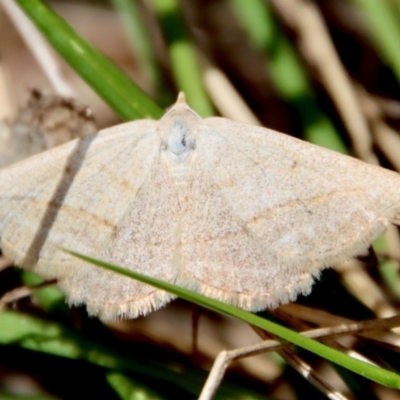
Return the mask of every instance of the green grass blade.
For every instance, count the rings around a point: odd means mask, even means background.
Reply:
[[[113,388],[122,400],[167,400],[166,398],[159,395],[153,390],[148,387],[146,387],[140,382],[138,382],[120,373],[113,372],[107,374],[107,380],[112,388]]]
[[[160,72],[156,65],[153,47],[137,3],[130,0],[112,0],[112,3],[117,11],[125,29],[125,31],[130,42],[141,72],[141,75],[147,79],[155,90],[160,87]]]
[[[71,66],[118,114],[123,120],[130,120],[150,117],[159,118],[162,114],[162,110],[114,64],[100,52],[75,32],[70,25],[41,1],[37,0],[26,1],[22,0],[17,0],[18,4],[52,45]]]
[[[152,0],[152,3],[159,17],[163,32],[165,38],[168,46],[172,69],[177,87],[181,90],[184,91],[189,104],[203,117],[214,115],[213,108],[209,100],[204,87],[197,58],[194,47],[187,34],[177,0]]]
[[[67,313],[69,311],[67,306],[65,302],[65,298],[60,289],[55,284],[49,285],[45,284],[45,286],[41,288],[36,289],[33,294],[35,296],[36,302],[41,305],[39,306],[43,309],[49,312],[57,310]],[[30,287],[42,284],[46,282],[42,277],[30,271],[21,271],[21,276],[23,284]]]
[[[391,1],[385,0],[352,0],[358,5],[360,10],[364,14],[371,37],[374,41],[378,51],[384,60],[390,65],[398,80],[400,83],[400,54],[399,50],[400,46],[400,21],[397,13]]]
[[[65,250],[69,253],[85,261],[140,281],[170,292],[184,299],[205,307],[240,319],[250,324],[265,330],[285,340],[297,345],[318,355],[332,362],[383,385],[400,389],[400,376],[392,372],[356,359],[309,338],[301,335],[289,329],[250,313],[218,301],[169,283],[160,281],[154,278],[137,273],[106,262],[71,251]]]
[[[15,311],[4,310],[0,314],[0,346],[15,346],[32,351],[44,353],[75,360],[84,360],[90,363],[113,371],[139,375],[157,383],[162,387],[162,383],[168,382],[194,396],[198,396],[207,376],[206,372],[176,360],[171,361],[170,356],[163,353],[159,350],[151,353],[151,357],[148,356],[147,349],[141,345],[127,351],[116,350],[114,340],[109,344],[99,343],[94,339],[89,339],[75,331],[55,322],[45,320]],[[229,400],[234,398],[238,400],[260,400],[265,398],[233,383],[225,382],[217,394],[214,400]]]
[[[319,107],[313,95],[313,91],[306,74],[290,42],[275,20],[268,4],[261,0],[249,0],[245,2],[241,0],[230,0],[231,5],[236,14],[238,19],[254,46],[264,52],[266,56],[266,64],[272,75],[276,90],[282,98],[295,108],[303,123],[304,138],[311,142],[345,154],[349,152],[348,151],[340,136],[331,122]]]
[[[32,394],[27,394],[7,393],[6,391],[0,390],[0,399],[3,400],[58,400],[58,398],[45,394],[36,394],[30,395]]]

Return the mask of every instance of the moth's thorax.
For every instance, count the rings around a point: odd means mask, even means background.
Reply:
[[[187,159],[191,156],[195,147],[195,131],[188,125],[186,121],[176,119],[172,125],[168,126],[165,139],[165,150],[168,156],[175,162],[179,164],[185,163]]]
[[[190,171],[196,147],[196,137],[203,120],[185,103],[181,103],[177,102],[162,119],[161,129],[162,141],[161,150],[166,160],[171,174],[174,180],[180,202],[184,201],[188,181],[187,176]]]
[[[193,154],[196,147],[196,136],[202,120],[198,115],[185,104],[177,103],[162,119],[163,122],[161,130],[162,140],[162,150],[171,163],[171,166],[180,170],[188,168],[190,165]]]

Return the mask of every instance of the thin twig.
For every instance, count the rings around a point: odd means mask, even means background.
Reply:
[[[201,58],[202,64],[202,72],[205,86],[213,102],[221,114],[225,117],[233,119],[237,121],[244,122],[256,125],[261,125],[261,123],[233,85],[224,72],[213,64],[204,54]]]
[[[51,281],[47,281],[37,285],[31,286],[22,286],[12,290],[3,295],[0,299],[0,313],[8,304],[13,303],[23,298],[30,296],[37,290],[52,285],[57,281],[52,280]]]
[[[12,262],[10,260],[3,256],[0,256],[0,272],[12,266]]]
[[[268,352],[281,350],[291,345],[291,343],[274,340],[267,340],[260,343],[229,351],[225,350],[219,353],[215,361],[198,400],[211,400],[220,384],[227,368],[232,361]],[[400,316],[390,317],[391,318],[371,320],[360,322],[354,322],[333,327],[315,329],[300,333],[306,337],[316,339],[325,339],[354,334],[361,334],[367,337],[374,332],[367,332],[393,328],[392,327],[400,326]]]
[[[304,55],[312,67],[316,69],[321,79],[337,108],[352,140],[355,154],[364,161],[374,164],[379,164],[378,160],[372,149],[372,141],[368,126],[359,106],[356,95],[349,77],[339,58],[324,21],[316,5],[312,1],[296,0],[271,0],[271,3],[284,20],[289,22],[299,36]]]

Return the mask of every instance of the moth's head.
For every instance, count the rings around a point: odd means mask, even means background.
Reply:
[[[192,119],[198,122],[201,118],[187,103],[185,94],[183,92],[179,92],[177,99],[174,105],[171,106],[162,118],[161,120],[165,120],[177,118],[185,118],[190,120]]]

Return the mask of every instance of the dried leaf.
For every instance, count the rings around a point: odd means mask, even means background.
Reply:
[[[60,145],[78,137],[82,137],[89,134],[95,133],[96,129],[91,112],[88,108],[81,105],[75,100],[54,95],[44,94],[37,90],[32,90],[28,104],[23,108],[19,112],[15,119],[10,123],[2,123],[0,126],[0,168],[4,167],[33,155]]]

